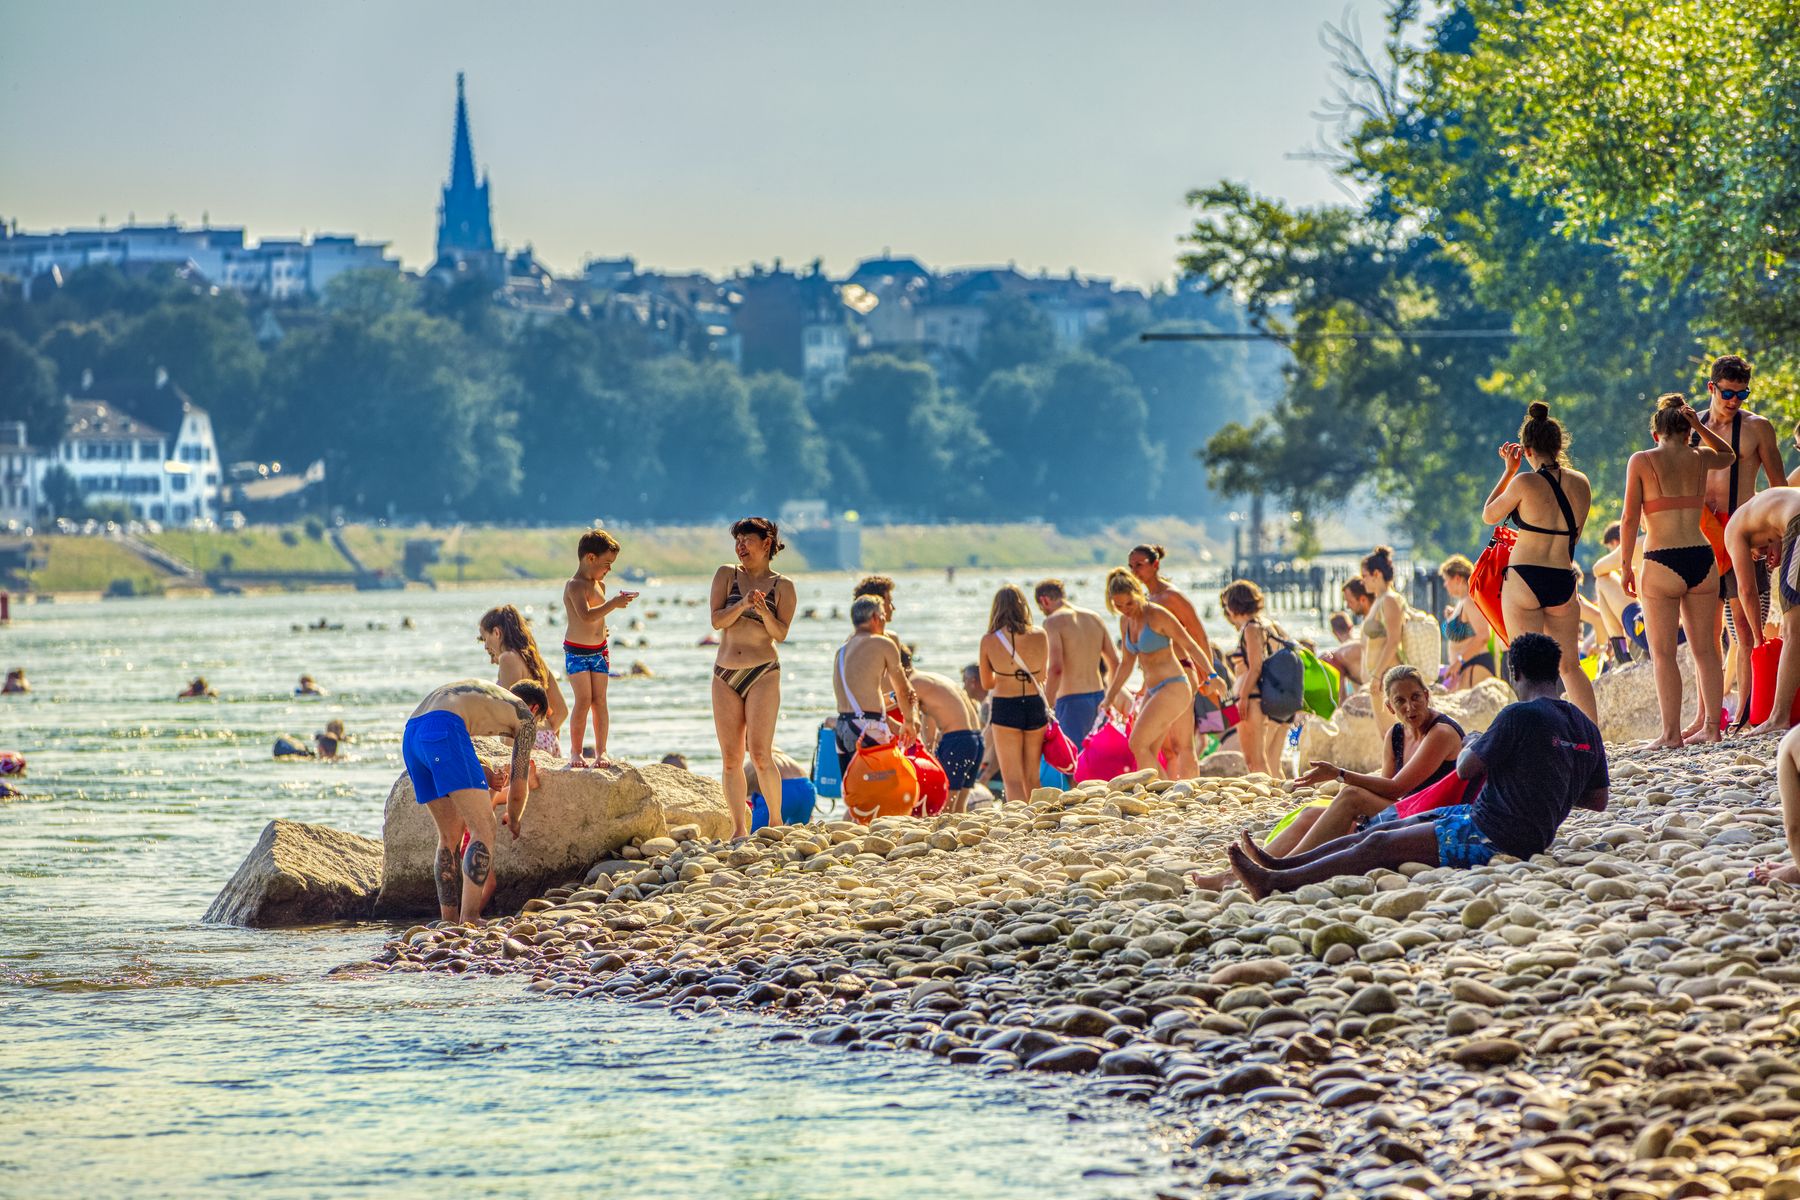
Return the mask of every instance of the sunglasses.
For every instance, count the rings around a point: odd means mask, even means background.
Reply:
[[[1747,387],[1740,389],[1733,389],[1717,387],[1718,396],[1726,400],[1748,400],[1751,390]]]

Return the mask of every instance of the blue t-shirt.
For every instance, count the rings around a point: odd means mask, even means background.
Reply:
[[[1486,838],[1507,853],[1524,859],[1547,849],[1572,808],[1593,790],[1609,787],[1608,765],[1600,731],[1579,709],[1564,700],[1547,697],[1508,705],[1471,747],[1488,770],[1483,786],[1470,804],[1475,825]]]

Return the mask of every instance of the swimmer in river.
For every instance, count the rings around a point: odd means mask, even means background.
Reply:
[[[198,676],[191,681],[184,690],[178,693],[177,699],[206,698],[216,698],[218,693],[208,682],[204,676]]]
[[[295,689],[295,696],[315,696],[322,697],[328,694],[325,690],[319,687],[310,674],[302,674]]]
[[[26,677],[26,673],[24,667],[14,667],[7,672],[3,686],[0,686],[0,694],[25,694],[31,692],[31,686]]]
[[[506,689],[485,681],[468,679],[442,685],[427,696],[408,718],[402,740],[402,756],[418,803],[425,804],[439,831],[439,841],[434,871],[441,916],[445,921],[478,921],[492,869],[496,831],[487,778],[471,740],[473,736],[498,735],[513,741],[506,823],[515,841],[520,837],[522,818],[529,792],[530,757],[538,723],[545,717],[548,700],[541,686],[525,679]],[[459,865],[456,852],[466,829],[471,838]]]

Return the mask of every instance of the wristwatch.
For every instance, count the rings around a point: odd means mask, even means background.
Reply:
[[[1347,782],[1346,777],[1346,772],[1344,768],[1339,767],[1337,773],[1337,777],[1340,784]]]

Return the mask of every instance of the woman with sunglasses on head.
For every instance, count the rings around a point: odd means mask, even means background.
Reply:
[[[720,634],[712,684],[712,708],[723,761],[722,782],[736,837],[749,833],[749,795],[744,767],[746,753],[763,781],[781,778],[772,752],[781,696],[777,645],[786,639],[797,610],[797,594],[792,581],[774,571],[770,562],[783,548],[775,521],[749,516],[731,526],[736,562],[719,567],[711,586],[711,627]],[[769,824],[782,825],[781,804],[770,806]]]
[[[1647,747],[1657,749],[1720,740],[1719,715],[1723,689],[1716,555],[1701,526],[1708,472],[1732,468],[1735,457],[1727,444],[1705,425],[1680,393],[1662,395],[1650,426],[1657,446],[1634,454],[1629,461],[1621,529],[1621,572],[1624,591],[1640,600],[1655,677],[1662,727],[1661,736]],[[1698,729],[1685,737],[1681,727],[1682,689],[1676,651],[1683,628],[1694,657],[1699,686]],[[1648,529],[1641,577],[1632,560],[1640,519]],[[1704,443],[1698,449],[1689,444],[1690,433],[1697,433]]]
[[[1128,553],[1127,568],[1143,587],[1146,601],[1167,611],[1179,623],[1199,649],[1200,657],[1192,658],[1190,652],[1183,652],[1177,657],[1194,690],[1195,699],[1204,694],[1212,703],[1204,710],[1209,713],[1224,696],[1224,685],[1214,666],[1214,652],[1194,605],[1162,574],[1160,565],[1167,553],[1160,544],[1140,544]],[[1180,722],[1172,723],[1161,749],[1168,759],[1171,779],[1194,778],[1199,772],[1195,738],[1198,721],[1205,714],[1197,703],[1194,710],[1194,728],[1184,728]]]
[[[1580,663],[1582,611],[1573,554],[1591,507],[1591,488],[1587,476],[1567,466],[1565,430],[1542,401],[1530,404],[1516,442],[1506,442],[1497,451],[1506,466],[1484,505],[1482,521],[1491,525],[1510,521],[1519,531],[1502,584],[1501,601],[1507,634],[1545,633],[1558,643],[1563,655],[1560,672],[1568,699],[1591,720],[1598,720],[1594,689]],[[1532,469],[1521,472],[1521,465],[1528,460]]]

